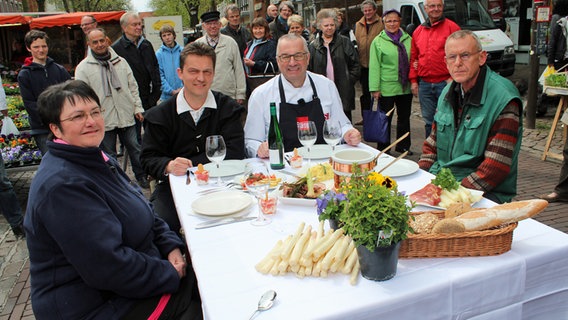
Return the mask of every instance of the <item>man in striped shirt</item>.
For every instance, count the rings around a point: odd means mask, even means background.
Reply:
[[[485,65],[487,54],[482,48],[478,37],[469,30],[462,30],[454,33],[448,37],[445,47],[445,61],[453,81],[443,90],[438,103],[431,134],[424,143],[419,163],[421,168],[435,174],[445,167],[450,168],[457,179],[464,187],[484,191],[484,197],[499,203],[508,202],[516,195],[517,165],[522,136],[522,104],[518,90],[510,81],[493,72]]]

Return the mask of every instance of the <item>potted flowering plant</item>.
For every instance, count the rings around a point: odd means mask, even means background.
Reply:
[[[368,279],[381,281],[390,279],[395,275],[401,241],[408,237],[408,233],[412,231],[408,223],[409,215],[413,205],[408,204],[407,197],[398,191],[396,182],[392,179],[375,172],[361,172],[358,166],[353,165],[354,171],[349,179],[345,179],[338,190],[346,199],[341,200],[331,191],[324,194],[318,204],[318,211],[321,219],[335,216],[346,234],[350,235],[357,246],[362,275]],[[330,195],[329,200],[324,202],[326,195]]]

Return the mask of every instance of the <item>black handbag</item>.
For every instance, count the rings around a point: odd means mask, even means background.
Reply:
[[[377,110],[375,111],[373,110],[374,102],[374,98],[371,101],[371,109],[367,110],[363,110],[363,137],[366,142],[376,142],[380,143],[385,144],[390,142],[390,134],[388,125],[389,121],[388,116],[393,112],[394,108],[387,113],[381,110],[379,101],[377,101]]]
[[[266,65],[264,72],[262,74],[258,74],[248,75],[247,78],[247,85],[249,92],[252,92],[254,89],[263,84],[274,77],[278,74],[275,70],[274,66],[273,66],[272,62],[268,62]],[[271,72],[269,69],[269,65],[271,70]]]

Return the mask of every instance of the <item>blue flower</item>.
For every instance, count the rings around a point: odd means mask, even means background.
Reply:
[[[327,197],[327,195],[323,197],[319,197],[316,199],[317,207],[317,211],[318,215],[322,214],[326,208],[329,200]]]

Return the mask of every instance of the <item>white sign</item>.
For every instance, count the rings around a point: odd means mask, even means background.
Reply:
[[[172,26],[176,34],[176,42],[183,47],[183,35],[182,16],[160,16],[158,17],[148,17],[144,18],[144,34],[145,38],[151,42],[153,46],[156,51],[161,47],[162,41],[159,35],[159,30],[163,25],[168,24]]]

